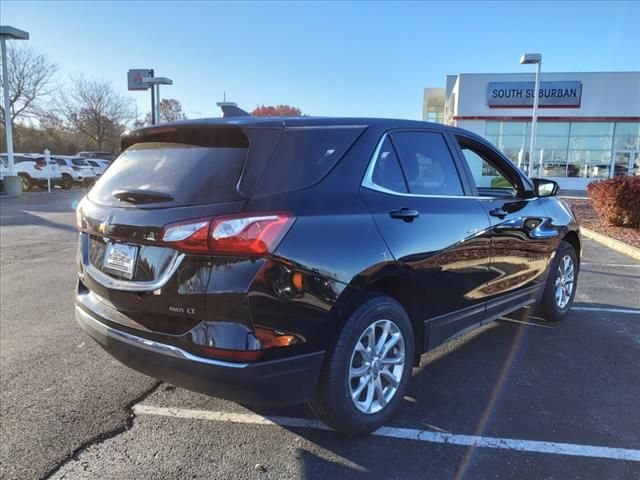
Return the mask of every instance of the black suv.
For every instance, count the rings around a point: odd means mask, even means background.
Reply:
[[[542,315],[554,322],[567,314],[574,296],[581,249],[579,229],[571,210],[556,197],[557,185],[550,181],[528,179],[492,145],[476,135],[460,129],[416,121],[369,119],[288,118],[283,119],[246,117],[188,121],[137,130],[123,135],[122,152],[77,208],[80,237],[76,313],[79,324],[112,355],[134,369],[182,387],[250,405],[277,405],[309,402],[317,416],[336,430],[352,435],[367,433],[383,424],[398,406],[421,354],[465,332],[521,308],[538,304]]]

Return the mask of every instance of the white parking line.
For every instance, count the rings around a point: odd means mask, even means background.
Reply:
[[[581,261],[580,266],[592,266],[613,267],[624,267],[626,268],[631,267],[640,268],[640,264],[620,264],[606,263],[586,262],[582,262]]]
[[[633,309],[613,308],[589,307],[573,307],[572,305],[571,310],[574,311],[582,311],[603,312],[618,313],[629,314],[640,315],[640,310]]]
[[[406,428],[390,427],[382,427],[371,434],[375,436],[388,437],[434,443],[474,447],[478,447],[584,457],[602,458],[640,462],[640,450],[586,445],[489,437],[446,433]],[[314,419],[274,416],[264,416],[248,413],[221,412],[175,408],[158,407],[147,405],[135,405],[133,409],[134,413],[140,415],[151,415],[201,420],[258,425],[277,425],[287,427],[307,428],[325,430],[332,430],[319,421]]]

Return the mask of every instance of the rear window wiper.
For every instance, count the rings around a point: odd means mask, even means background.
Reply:
[[[144,203],[165,202],[172,201],[173,197],[169,194],[157,191],[138,189],[140,190],[117,190],[113,192],[113,196],[119,200],[131,203]]]

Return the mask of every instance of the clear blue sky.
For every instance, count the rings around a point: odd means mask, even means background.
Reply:
[[[446,74],[465,72],[518,72],[531,70],[531,66],[519,66],[518,59],[522,52],[542,52],[545,71],[579,71],[640,70],[640,2],[439,2],[417,3],[387,2],[283,2],[243,3],[191,2],[38,2],[1,0],[0,23],[30,31],[32,47],[47,53],[60,67],[61,75],[83,74],[112,81],[116,88],[126,94],[126,71],[130,68],[155,68],[156,75],[172,77],[174,85],[163,89],[163,96],[180,99],[188,116],[220,116],[215,104],[223,95],[249,110],[260,104],[291,103],[311,115],[379,116],[420,119],[424,86],[443,86]],[[148,93],[131,92],[141,116],[149,109]]]

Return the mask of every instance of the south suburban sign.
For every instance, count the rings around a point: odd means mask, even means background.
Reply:
[[[489,107],[501,108],[533,107],[535,82],[491,82],[488,84],[487,97],[487,103]],[[546,108],[580,107],[582,88],[582,83],[579,81],[546,81],[540,83],[539,94],[539,107]]]
[[[148,90],[149,86],[148,82],[143,82],[143,78],[153,76],[152,70],[148,69],[132,69],[127,72],[128,86],[128,90],[131,91],[141,90],[144,91]]]

